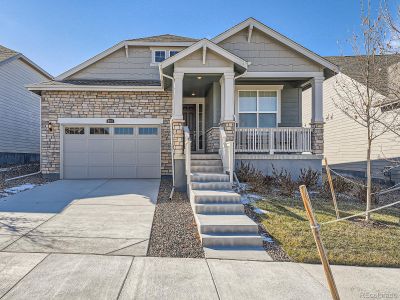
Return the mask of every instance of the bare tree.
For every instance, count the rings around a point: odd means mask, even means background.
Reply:
[[[362,5],[360,34],[354,33],[350,41],[354,54],[352,61],[352,76],[341,74],[336,75],[336,91],[337,97],[332,98],[336,106],[347,116],[366,129],[366,142],[367,146],[366,155],[366,175],[367,179],[366,190],[366,211],[371,210],[372,194],[372,182],[371,153],[373,142],[379,137],[389,131],[396,131],[397,116],[390,110],[382,109],[382,107],[389,105],[388,100],[388,79],[390,70],[389,66],[393,65],[393,55],[387,55],[387,36],[388,30],[384,19],[380,12],[375,19],[371,14],[371,4],[368,0],[366,5]],[[370,214],[366,212],[366,221],[370,221]]]

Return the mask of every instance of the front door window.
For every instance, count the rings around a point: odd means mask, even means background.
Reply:
[[[183,117],[185,121],[185,126],[189,127],[191,141],[192,141],[191,145],[192,151],[196,151],[197,145],[196,140],[197,142],[196,129],[196,123],[197,125],[196,118],[196,104],[184,104],[183,107]]]

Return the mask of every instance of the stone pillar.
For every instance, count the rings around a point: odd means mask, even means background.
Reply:
[[[223,128],[226,134],[226,140],[229,141],[235,141],[235,130],[236,126],[235,121],[225,121],[221,123],[221,125]]]
[[[206,152],[209,153],[218,153],[220,146],[220,131],[219,127],[212,127],[206,131]]]
[[[323,85],[324,77],[315,77],[311,80],[312,88],[312,109],[311,124],[312,132],[311,142],[312,154],[323,154],[324,146],[323,128],[324,124],[323,115]]]
[[[311,145],[312,153],[315,154],[323,154],[324,148],[324,136],[323,138],[324,129],[323,131],[324,123],[322,122],[315,122],[310,124],[311,126],[312,131],[311,136]]]
[[[183,81],[184,73],[176,72],[174,72],[173,96],[173,107],[172,118],[177,120],[181,120],[183,119],[183,115],[182,110],[183,112],[183,99],[182,101],[183,95]]]
[[[182,158],[184,154],[184,134],[183,129],[185,121],[183,120],[179,120],[173,119],[171,120],[172,124],[172,145],[174,153],[174,158],[177,159],[182,159]]]

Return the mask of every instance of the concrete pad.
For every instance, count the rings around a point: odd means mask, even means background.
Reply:
[[[146,256],[148,248],[149,240],[145,240],[126,247],[123,247],[119,250],[108,253],[110,255],[132,256]]]
[[[236,261],[232,260],[219,260],[209,259],[208,262],[219,294],[221,299],[330,299],[330,295],[327,289],[319,282],[311,276],[301,267],[297,264],[291,263],[267,262]]]
[[[51,254],[21,281],[6,295],[4,299],[77,299],[117,299],[119,292],[132,261],[131,257],[89,255]]]
[[[271,257],[265,250],[263,247],[218,247],[212,248],[204,247],[205,258],[224,259],[238,260],[247,261],[274,261]]]
[[[30,213],[20,213],[4,212],[0,212],[0,234],[22,235],[25,234],[34,228],[38,226],[46,221],[51,218],[54,214]]]
[[[218,299],[214,284],[205,259],[165,258],[140,257],[134,259],[133,263],[126,280],[119,299],[214,299]]]
[[[0,212],[24,212],[33,213],[57,213],[61,211],[74,200],[85,196],[90,192],[94,190],[106,182],[108,180],[60,180],[36,187],[28,191],[26,191],[0,199]]]
[[[60,237],[26,235],[5,249],[3,251],[14,252],[32,252],[55,253],[72,253],[95,254],[105,254],[142,242],[142,239],[121,239],[99,238],[86,238]]]
[[[105,238],[148,239],[150,235],[155,206],[131,206],[127,207],[123,206],[103,205],[71,205],[61,213],[35,230],[30,233],[33,235],[54,236],[75,237],[100,237]]]
[[[45,258],[47,254],[29,253],[6,253],[2,252],[0,255],[0,298],[5,294],[20,280],[39,263]]]
[[[0,235],[0,251],[2,250],[19,238],[21,237],[17,235]]]
[[[343,299],[358,299],[362,298],[385,299],[391,299],[400,297],[400,269],[398,268],[361,267],[351,266],[338,266],[331,266],[340,297]],[[300,264],[306,270],[323,285],[328,288],[328,286],[324,274],[322,265]]]
[[[108,181],[95,190],[89,193],[82,199],[75,201],[75,204],[103,204],[126,205],[154,205],[157,200],[158,192],[160,183],[160,179],[114,179]]]

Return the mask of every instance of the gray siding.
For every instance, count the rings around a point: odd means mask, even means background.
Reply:
[[[301,89],[288,86],[284,86],[281,95],[281,121],[280,126],[285,127],[292,127],[301,126]]]
[[[148,79],[159,80],[160,78],[158,66],[151,66],[152,58],[152,54],[149,47],[129,47],[128,58],[126,57],[125,48],[122,48],[73,75],[68,78],[71,79],[86,79],[109,80],[139,80]],[[168,49],[172,49],[169,46]]]
[[[0,66],[0,152],[17,153],[39,153],[40,143],[40,97],[28,91],[24,85],[41,82],[47,80],[47,78],[19,59]]]
[[[210,88],[206,96],[205,101],[205,130],[208,130],[209,128],[219,126],[220,119],[221,113],[221,88],[219,83],[218,82],[214,82]]]
[[[366,129],[352,120],[336,107],[333,99],[337,99],[337,95],[335,89],[335,77],[327,79],[324,83],[323,100],[325,121],[324,130],[324,153],[327,158],[330,165],[345,170],[363,172],[366,170]],[[400,137],[390,132],[381,136],[374,141],[372,146],[373,172],[374,177],[379,178],[384,178],[382,171],[385,166],[392,165],[387,159],[396,159],[400,161]],[[309,124],[311,120],[311,89],[307,89],[303,93],[302,101],[303,121],[304,124]],[[393,179],[400,182],[400,170],[393,172]]]
[[[233,67],[233,63],[224,57],[208,49],[206,53],[206,61],[203,65],[203,53],[202,48],[188,55],[175,63],[175,67],[198,67],[202,68],[213,67]]]
[[[277,71],[281,72],[288,71],[321,71],[322,67],[309,59],[268,36],[255,28],[253,31],[250,44],[247,41],[248,30],[245,29],[219,43],[219,45],[225,49],[250,62],[249,71]]]

